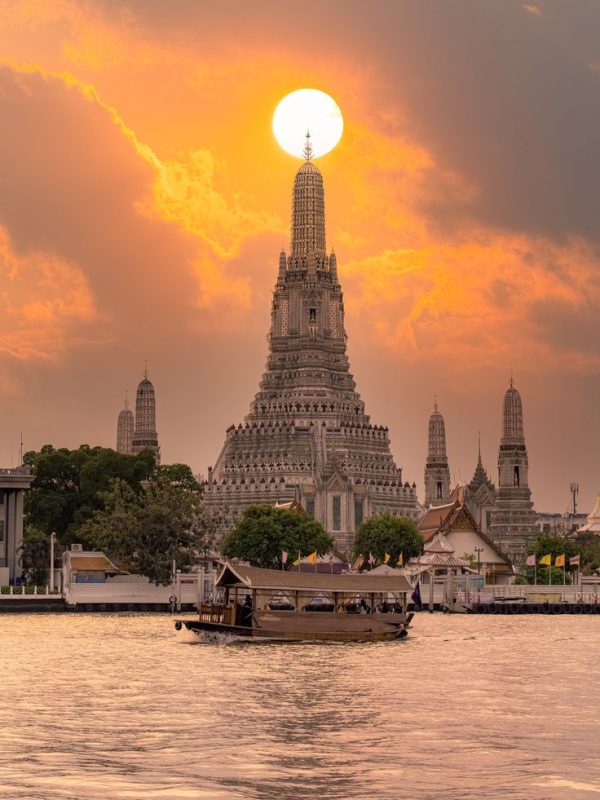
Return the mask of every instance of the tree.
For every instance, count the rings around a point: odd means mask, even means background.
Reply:
[[[218,525],[217,517],[209,513],[202,502],[201,493],[176,485],[163,476],[147,482],[142,492],[137,494],[125,480],[116,479],[111,489],[103,495],[104,507],[81,527],[81,535],[124,567],[146,576],[157,584],[167,585],[171,581],[173,561],[178,569],[186,570],[198,561],[199,557],[211,548]]]
[[[280,561],[283,550],[294,557],[288,561],[294,560],[299,551],[303,556],[313,552],[324,554],[334,547],[333,539],[318,522],[303,513],[294,510],[280,509],[267,504],[256,504],[248,507],[233,530],[224,537],[221,546],[221,550],[224,556],[250,562],[254,566],[272,568]]]
[[[401,552],[403,563],[406,563],[411,557],[419,555],[423,550],[424,540],[413,521],[404,517],[399,517],[389,514],[383,514],[378,516],[374,516],[362,522],[357,531],[353,547],[353,558],[371,553],[378,561],[383,562],[386,554],[390,554],[390,563],[397,563]]]
[[[568,573],[569,557],[574,555],[577,551],[573,542],[556,533],[542,533],[536,538],[530,553],[536,556],[537,567],[525,566],[524,571],[524,576],[528,583],[533,583],[535,579],[540,584],[562,584],[565,578],[567,583],[571,583],[571,579]],[[565,562],[567,570],[566,576],[562,567],[554,567],[556,556],[565,555]],[[539,564],[540,559],[550,553],[552,565],[548,566]]]
[[[581,567],[583,572],[588,574],[600,568],[600,536],[590,532],[583,532],[576,537],[573,541],[574,552],[581,555]]]
[[[44,532],[32,526],[27,526],[24,530],[19,559],[27,582],[36,585],[45,585],[49,572],[50,545],[49,536]]]
[[[201,487],[189,467],[183,464],[157,465],[152,451],[145,450],[136,455],[125,455],[108,448],[82,445],[74,451],[64,448],[56,449],[51,445],[44,445],[39,452],[31,451],[25,454],[24,462],[33,469],[34,479],[31,489],[25,496],[25,510],[28,523],[48,534],[54,531],[60,544],[67,545],[79,540],[86,546],[91,546],[81,533],[82,525],[93,516],[95,511],[104,509],[104,497],[116,478],[125,481],[136,494],[141,494],[145,481],[163,478],[183,488],[200,493]]]

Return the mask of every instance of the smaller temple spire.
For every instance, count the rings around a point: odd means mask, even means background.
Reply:
[[[313,151],[311,143],[311,137],[310,132],[308,129],[305,137],[306,141],[303,151],[303,155],[306,161],[310,161],[313,157]]]

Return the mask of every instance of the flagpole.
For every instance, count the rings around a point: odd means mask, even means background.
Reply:
[[[534,585],[537,585],[537,557],[536,557],[534,565]]]

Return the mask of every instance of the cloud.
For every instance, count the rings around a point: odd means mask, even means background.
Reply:
[[[2,289],[0,293],[0,353],[15,359],[54,359],[76,343],[72,337],[82,323],[88,324],[97,320],[99,316],[85,278],[77,267],[48,254],[32,251],[25,255],[19,255],[13,250],[7,231],[0,226],[0,274]]]
[[[572,241],[562,246],[547,240],[476,231],[463,244],[433,243],[424,248],[390,251],[346,266],[343,270],[348,296],[361,299],[347,301],[351,313],[369,317],[366,329],[373,329],[380,344],[413,360],[439,363],[457,359],[475,368],[491,364],[507,369],[512,366],[530,370],[545,370],[558,367],[582,372],[600,369],[600,350],[592,345],[599,337],[590,333],[599,327],[591,311],[600,303],[600,288],[597,281],[598,253],[583,241]],[[581,328],[579,320],[588,320]]]

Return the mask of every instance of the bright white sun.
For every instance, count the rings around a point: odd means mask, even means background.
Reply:
[[[272,126],[275,137],[280,146],[288,153],[299,158],[303,158],[306,133],[310,131],[310,141],[314,158],[322,156],[331,150],[338,144],[343,132],[343,118],[339,107],[331,96],[319,90],[306,88],[297,90],[289,94],[280,101],[274,113]]]

